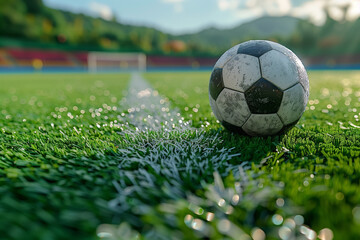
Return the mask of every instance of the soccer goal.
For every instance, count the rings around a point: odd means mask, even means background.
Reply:
[[[146,55],[142,53],[115,53],[93,52],[89,52],[88,55],[88,69],[90,72],[109,71],[120,71],[124,70],[135,71],[146,71]]]

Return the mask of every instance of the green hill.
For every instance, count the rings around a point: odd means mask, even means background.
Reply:
[[[210,28],[206,29],[194,34],[189,34],[176,36],[176,38],[180,39],[186,42],[201,43],[210,46],[223,48],[227,48],[230,46],[246,40],[253,39],[269,38],[274,36],[283,37],[289,37],[295,31],[298,24],[300,20],[296,18],[288,16],[278,17],[272,17],[266,16],[240,25],[236,27],[230,29],[226,29]]]
[[[57,48],[63,48],[117,51],[131,51],[162,52],[162,45],[168,41],[168,35],[153,28],[137,26],[133,26],[120,23],[115,19],[109,21],[102,19],[51,8],[44,5],[42,0],[13,0],[9,1],[0,1],[0,38],[9,38],[24,41],[24,46],[34,46],[54,47],[55,43]]]
[[[131,51],[144,52],[148,54],[169,55],[204,56],[218,56],[226,50],[237,43],[252,39],[270,39],[285,45],[303,55],[319,56],[330,55],[334,56],[345,55],[355,55],[360,53],[360,47],[359,43],[360,37],[360,20],[351,21],[335,21],[328,15],[324,26],[316,26],[309,21],[288,16],[278,17],[263,17],[240,25],[234,28],[228,29],[209,28],[193,34],[177,35],[168,34],[151,27],[137,26],[122,23],[114,19],[110,21],[93,17],[50,8],[43,4],[43,0],[18,0],[0,1],[0,47],[15,46],[43,48],[56,48],[73,50],[116,51],[127,52]]]

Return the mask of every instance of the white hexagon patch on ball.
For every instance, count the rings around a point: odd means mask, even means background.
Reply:
[[[223,54],[215,65],[210,79],[209,90],[210,104],[215,116],[222,124],[226,129],[246,135],[255,136],[267,136],[280,134],[285,132],[295,125],[299,120],[304,112],[308,101],[309,91],[309,83],[306,71],[301,61],[292,51],[281,45],[270,41],[258,40],[253,40],[234,46]]]

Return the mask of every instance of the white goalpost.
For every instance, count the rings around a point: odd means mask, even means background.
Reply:
[[[88,52],[88,68],[89,72],[108,71],[119,71],[123,70],[138,71],[146,71],[146,55],[142,53],[116,53],[94,52]]]

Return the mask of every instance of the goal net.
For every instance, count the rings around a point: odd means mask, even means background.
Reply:
[[[88,55],[88,68],[90,72],[107,71],[120,71],[124,70],[137,71],[146,71],[146,55],[142,53],[115,53],[93,52],[89,52]]]

